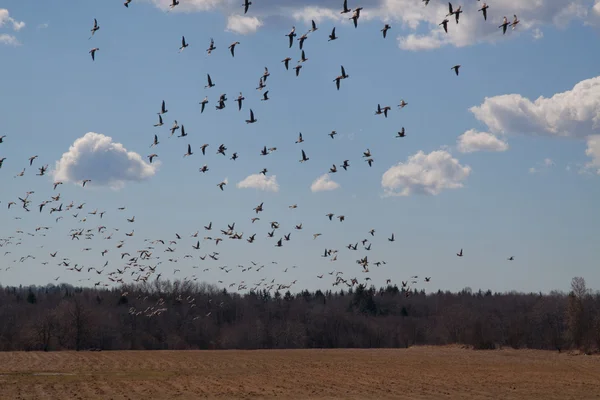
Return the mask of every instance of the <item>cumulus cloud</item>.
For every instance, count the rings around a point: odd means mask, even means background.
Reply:
[[[327,191],[331,191],[339,188],[341,186],[337,182],[333,181],[328,174],[324,174],[314,180],[311,186],[311,191],[314,192]]]
[[[12,46],[16,46],[20,45],[20,43],[15,36],[10,35],[6,34],[0,34],[0,44],[10,45]]]
[[[0,8],[0,27],[2,27],[6,25],[10,25],[11,26],[13,30],[18,31],[25,27],[25,23],[21,21],[19,21],[11,17],[10,16],[9,11],[6,9]]]
[[[554,166],[555,166],[555,162],[551,159],[549,158],[545,158],[542,162],[538,163],[538,166],[529,168],[529,173],[534,174],[534,173],[538,173],[544,170],[546,170]]]
[[[258,28],[264,24],[256,17],[245,16],[239,15],[232,15],[228,17],[227,24],[227,30],[233,32],[238,33],[244,35],[256,32]]]
[[[400,39],[399,43],[401,48],[408,50],[420,50],[447,45],[461,47],[480,42],[491,42],[501,40],[505,40],[512,35],[518,35],[522,32],[533,30],[534,37],[539,35],[539,27],[547,25],[563,27],[573,20],[585,20],[590,10],[590,0],[540,0],[533,2],[518,0],[506,0],[494,2],[488,10],[488,20],[484,20],[480,12],[481,4],[477,2],[463,4],[463,13],[459,25],[455,24],[452,17],[448,27],[449,33],[445,33],[439,24],[448,12],[447,2],[431,3],[425,8],[418,2],[410,0],[384,0],[382,8],[387,11],[412,29],[416,29],[418,25],[425,25],[430,29],[428,33],[416,35],[412,34]],[[508,31],[506,36],[499,34],[499,27],[504,16],[509,17],[511,22],[514,14],[518,16],[520,22],[516,29]]]
[[[277,192],[279,191],[279,186],[276,179],[276,174],[268,177],[264,175],[259,173],[260,174],[254,174],[247,177],[243,180],[236,184],[238,188],[252,188],[264,191]]]
[[[539,37],[539,28],[548,25],[562,27],[574,20],[586,21],[590,15],[600,11],[600,6],[596,5],[592,8],[591,0],[538,0],[534,1],[512,0],[499,0],[490,5],[487,22],[478,10],[482,6],[477,2],[464,2],[463,7],[464,13],[459,25],[451,21],[448,34],[438,25],[445,17],[448,11],[447,2],[432,2],[425,7],[422,1],[410,0],[373,0],[365,4],[361,16],[361,21],[377,20],[391,23],[398,22],[398,31],[403,28],[413,31],[399,39],[399,44],[403,49],[412,50],[430,49],[448,45],[460,47],[483,41],[505,40],[512,35],[517,35],[525,31],[531,31],[535,37]],[[318,23],[328,20],[350,25],[349,17],[340,14],[342,0],[261,0],[250,6],[249,16],[258,17],[267,22],[272,17],[289,18],[309,24],[312,19]],[[187,0],[174,8],[174,12],[185,12],[218,10],[226,15],[237,14],[242,8],[241,3],[235,0]],[[498,26],[502,21],[503,16],[510,16],[517,14],[521,22],[515,30],[511,30],[506,36],[499,34]],[[168,10],[171,0],[147,0],[163,10]],[[429,31],[423,34],[423,30]]]
[[[490,131],[495,134],[526,134],[581,138],[600,131],[600,76],[579,82],[570,90],[556,94],[549,98],[541,97],[532,101],[518,94],[509,94],[486,98],[483,103],[470,109],[477,119],[486,124]]]
[[[184,1],[180,1],[180,4],[172,9],[173,12],[186,12],[209,11],[218,8],[224,7],[228,2],[224,0],[186,0]],[[170,5],[172,4],[172,0],[146,0],[147,2],[151,2],[157,7],[165,11],[170,10]]]
[[[457,142],[458,150],[463,153],[469,153],[479,151],[502,152],[508,150],[509,147],[507,143],[494,135],[486,132],[479,132],[473,129],[467,131],[458,137]]]
[[[587,139],[587,148],[585,152],[588,157],[591,157],[592,160],[585,165],[585,168],[589,170],[589,169],[596,170],[596,173],[600,175],[600,135],[590,135]]]
[[[127,151],[122,144],[113,142],[112,138],[99,133],[89,132],[82,137],[77,139],[56,163],[53,173],[55,180],[64,182],[79,183],[85,179],[91,179],[90,186],[108,186],[114,189],[120,189],[128,182],[145,180],[155,175],[160,162],[148,163],[144,161],[140,155],[134,152]]]
[[[400,163],[390,168],[383,174],[381,183],[387,195],[407,196],[412,194],[435,195],[439,194],[443,189],[453,189],[462,188],[464,182],[471,172],[471,167],[461,165],[457,159],[453,158],[451,154],[443,150],[437,150],[427,154],[421,151],[409,157],[405,163]]]

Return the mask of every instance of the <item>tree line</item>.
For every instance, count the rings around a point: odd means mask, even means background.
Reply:
[[[578,349],[589,353],[600,349],[600,293],[591,293],[582,277],[572,279],[571,292],[529,293],[510,293],[475,292],[468,288],[456,293],[440,291],[432,293],[389,286],[382,288],[356,286],[344,291],[303,291],[294,294],[286,292],[251,291],[245,294],[231,293],[212,285],[187,281],[156,281],[107,289],[82,288],[65,284],[27,287],[0,287],[0,351],[65,350],[248,349],[323,348],[404,348],[415,345],[463,344],[478,349],[491,349],[503,347],[556,350]]]

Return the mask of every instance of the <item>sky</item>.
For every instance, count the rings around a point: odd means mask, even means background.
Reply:
[[[597,51],[600,2],[591,0],[490,0],[486,21],[479,10],[483,2],[464,2],[458,25],[450,15],[447,35],[439,25],[449,10],[445,2],[431,0],[428,5],[415,0],[349,0],[348,8],[362,7],[356,29],[338,0],[254,0],[246,15],[239,0],[183,0],[170,11],[170,0],[134,0],[125,8],[122,1],[83,1],[60,5],[41,2],[34,7],[17,0],[7,0],[0,9],[0,121],[0,159],[5,158],[0,171],[0,285],[62,283],[115,286],[108,276],[129,282],[148,273],[135,266],[120,275],[129,258],[148,246],[152,256],[137,263],[159,267],[148,279],[195,279],[242,291],[272,283],[291,286],[291,291],[347,288],[342,284],[332,287],[337,276],[379,286],[418,278],[410,286],[429,291],[489,288],[494,291],[567,291],[572,277],[583,276],[591,288],[600,289],[600,230],[600,56]],[[298,39],[311,28],[311,19],[319,27],[304,40],[305,60],[297,78],[294,69],[301,57]],[[231,239],[220,231],[234,222],[241,240]],[[169,136],[174,120],[185,127],[186,137]],[[520,22],[502,35],[503,16],[512,24],[515,14]],[[343,65],[348,76],[336,91],[335,81]],[[155,127],[163,99],[167,103],[162,126]],[[265,89],[256,89],[266,66],[269,72]],[[228,96],[223,111],[215,108],[220,94]],[[375,114],[378,105],[391,107],[387,117]],[[280,222],[273,238],[266,237],[272,221]],[[291,49],[286,36],[294,26],[297,34]],[[368,256],[368,273],[356,261]],[[235,100],[241,91],[245,99],[239,111]],[[220,144],[227,146],[226,156],[216,153]],[[207,95],[209,103],[201,114],[200,103]],[[182,35],[190,46],[179,52]],[[392,26],[384,39],[381,30],[386,23]],[[216,86],[205,89],[208,73]],[[27,213],[18,197],[31,202]],[[247,123],[251,108],[258,122]],[[237,40],[234,58],[227,47]],[[334,26],[338,40],[327,41]],[[70,233],[84,229],[83,234],[72,240]],[[90,36],[95,17],[100,28]],[[291,56],[289,71],[281,61]],[[261,156],[262,147],[277,149]],[[369,149],[372,166],[362,155]],[[300,163],[303,149],[310,160]],[[323,258],[324,249],[338,250]],[[460,63],[459,76],[450,68]],[[184,157],[189,143],[194,154]],[[345,246],[359,242],[355,252]],[[212,37],[216,48],[207,54]],[[290,232],[290,240],[275,244]],[[156,134],[160,144],[150,148]],[[406,137],[395,137],[404,127]],[[62,211],[49,213],[62,203]],[[253,209],[263,202],[262,213]],[[253,244],[245,239],[256,233]],[[147,155],[158,154],[150,164]],[[39,203],[49,201],[40,213]],[[98,48],[92,61],[90,49]]]

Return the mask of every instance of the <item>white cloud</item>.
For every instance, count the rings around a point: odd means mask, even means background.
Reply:
[[[0,34],[0,44],[2,44],[16,46],[20,45],[20,43],[15,36],[10,35],[6,34]]]
[[[10,16],[9,11],[6,9],[0,8],[0,27],[2,27],[7,24],[9,24],[12,26],[13,30],[18,31],[25,27],[25,23],[21,21],[18,21],[11,17]]]
[[[464,12],[458,25],[450,16],[447,35],[439,24],[445,17],[448,11],[447,2],[431,3],[424,8],[421,2],[411,0],[384,0],[381,8],[413,29],[422,24],[426,25],[431,29],[429,33],[415,37],[407,36],[406,40],[400,40],[400,47],[409,50],[416,50],[427,49],[435,45],[450,45],[461,47],[480,42],[490,42],[504,40],[523,31],[535,30],[544,25],[566,26],[571,20],[584,20],[588,13],[590,0],[538,0],[534,2],[518,0],[509,0],[497,1],[489,5],[487,22],[483,17],[482,13],[478,11],[481,6],[481,2],[466,2],[462,4]],[[513,32],[512,28],[505,36],[498,27],[505,15],[511,22],[515,13],[521,22]]]
[[[41,23],[43,24],[39,24],[37,28],[40,29],[45,29],[49,27],[49,23]]]
[[[533,102],[517,93],[486,98],[483,103],[470,109],[477,119],[486,124],[491,133],[544,135],[558,137],[565,137],[584,138],[596,132],[600,132],[600,76],[579,82],[570,90],[556,94],[549,98],[541,96]]]
[[[445,189],[455,189],[463,187],[463,181],[471,174],[471,167],[461,165],[457,159],[453,158],[451,154],[443,150],[437,150],[427,154],[421,151],[409,157],[406,163],[400,163],[390,168],[383,174],[381,183],[387,195],[407,196],[413,194],[436,195]]]
[[[209,11],[224,6],[226,2],[225,0],[187,0],[183,1],[180,1],[180,4],[172,9],[172,12],[186,12]],[[152,3],[157,7],[165,11],[170,10],[170,5],[172,4],[172,0],[145,0]]]
[[[244,35],[256,32],[258,28],[262,26],[263,24],[257,17],[253,17],[240,15],[232,15],[228,17],[226,30]]]
[[[555,166],[555,162],[551,159],[549,158],[545,158],[542,162],[538,163],[538,166],[529,168],[529,173],[534,174],[534,173],[538,173],[544,170],[546,170],[554,166]]]
[[[540,34],[535,30],[548,25],[563,27],[573,20],[585,21],[596,9],[591,9],[591,0],[538,0],[534,1],[512,0],[496,0],[488,10],[488,21],[483,20],[482,13],[477,10],[481,7],[481,2],[464,2],[463,7],[464,12],[458,25],[451,19],[447,35],[439,24],[448,12],[447,2],[432,2],[426,6],[419,0],[373,0],[363,4],[365,8],[361,13],[361,21],[377,20],[381,22],[397,23],[398,33],[402,28],[414,31],[399,39],[399,44],[402,48],[413,50],[430,49],[447,45],[461,47],[484,41],[488,42],[505,40],[524,31],[532,31],[535,38]],[[260,0],[251,5],[247,16],[260,17],[262,21],[268,21],[271,17],[288,18],[308,24],[314,19],[316,24],[328,20],[349,25],[348,14],[340,15],[342,0]],[[174,12],[183,12],[219,10],[226,15],[239,12],[243,9],[241,2],[234,0],[187,0],[174,8]],[[520,20],[519,26],[503,35],[498,27],[505,15],[512,21],[513,14],[517,14]],[[168,10],[171,0],[147,0],[163,10]],[[429,32],[424,34],[418,33],[424,26]],[[359,4],[348,4],[353,8]]]
[[[533,37],[535,40],[539,40],[539,39],[543,38],[544,34],[543,33],[539,28],[535,28],[532,33]]]
[[[146,163],[139,154],[127,151],[122,144],[113,142],[111,137],[89,131],[82,137],[77,139],[70,147],[68,152],[64,153],[59,161],[57,161],[53,173],[55,180],[64,182],[79,183],[85,179],[91,179],[90,186],[108,186],[114,189],[121,189],[128,181],[141,181],[152,177],[156,172],[160,162]]]
[[[324,174],[314,180],[311,186],[311,191],[314,192],[327,191],[331,191],[339,188],[341,186],[337,182],[333,181],[328,174]]]
[[[600,25],[600,0],[596,0],[594,6],[593,6],[591,11],[589,14],[588,19],[586,22],[587,25],[593,25],[597,26]]]
[[[486,132],[479,132],[473,129],[467,131],[458,137],[457,142],[459,152],[468,153],[479,151],[502,152],[508,150],[509,147],[507,143],[498,138],[494,135]]]
[[[596,173],[600,175],[600,135],[590,135],[587,139],[587,144],[586,155],[593,159],[585,165],[585,169],[595,169]]]
[[[264,191],[277,192],[279,191],[279,186],[276,179],[276,174],[268,177],[260,173],[256,174],[250,175],[236,185],[239,188],[252,188],[262,190]]]
[[[406,50],[432,50],[438,48],[442,45],[443,41],[439,38],[431,35],[422,35],[410,34],[404,37],[398,37],[399,47]]]

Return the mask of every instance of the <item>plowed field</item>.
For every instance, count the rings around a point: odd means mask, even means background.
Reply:
[[[375,350],[164,351],[92,352],[32,352],[0,353],[0,399],[228,399],[267,399],[274,398],[297,399],[384,399],[398,398],[415,399],[600,399],[600,357],[525,350],[474,351],[455,347],[415,347],[409,349]]]

